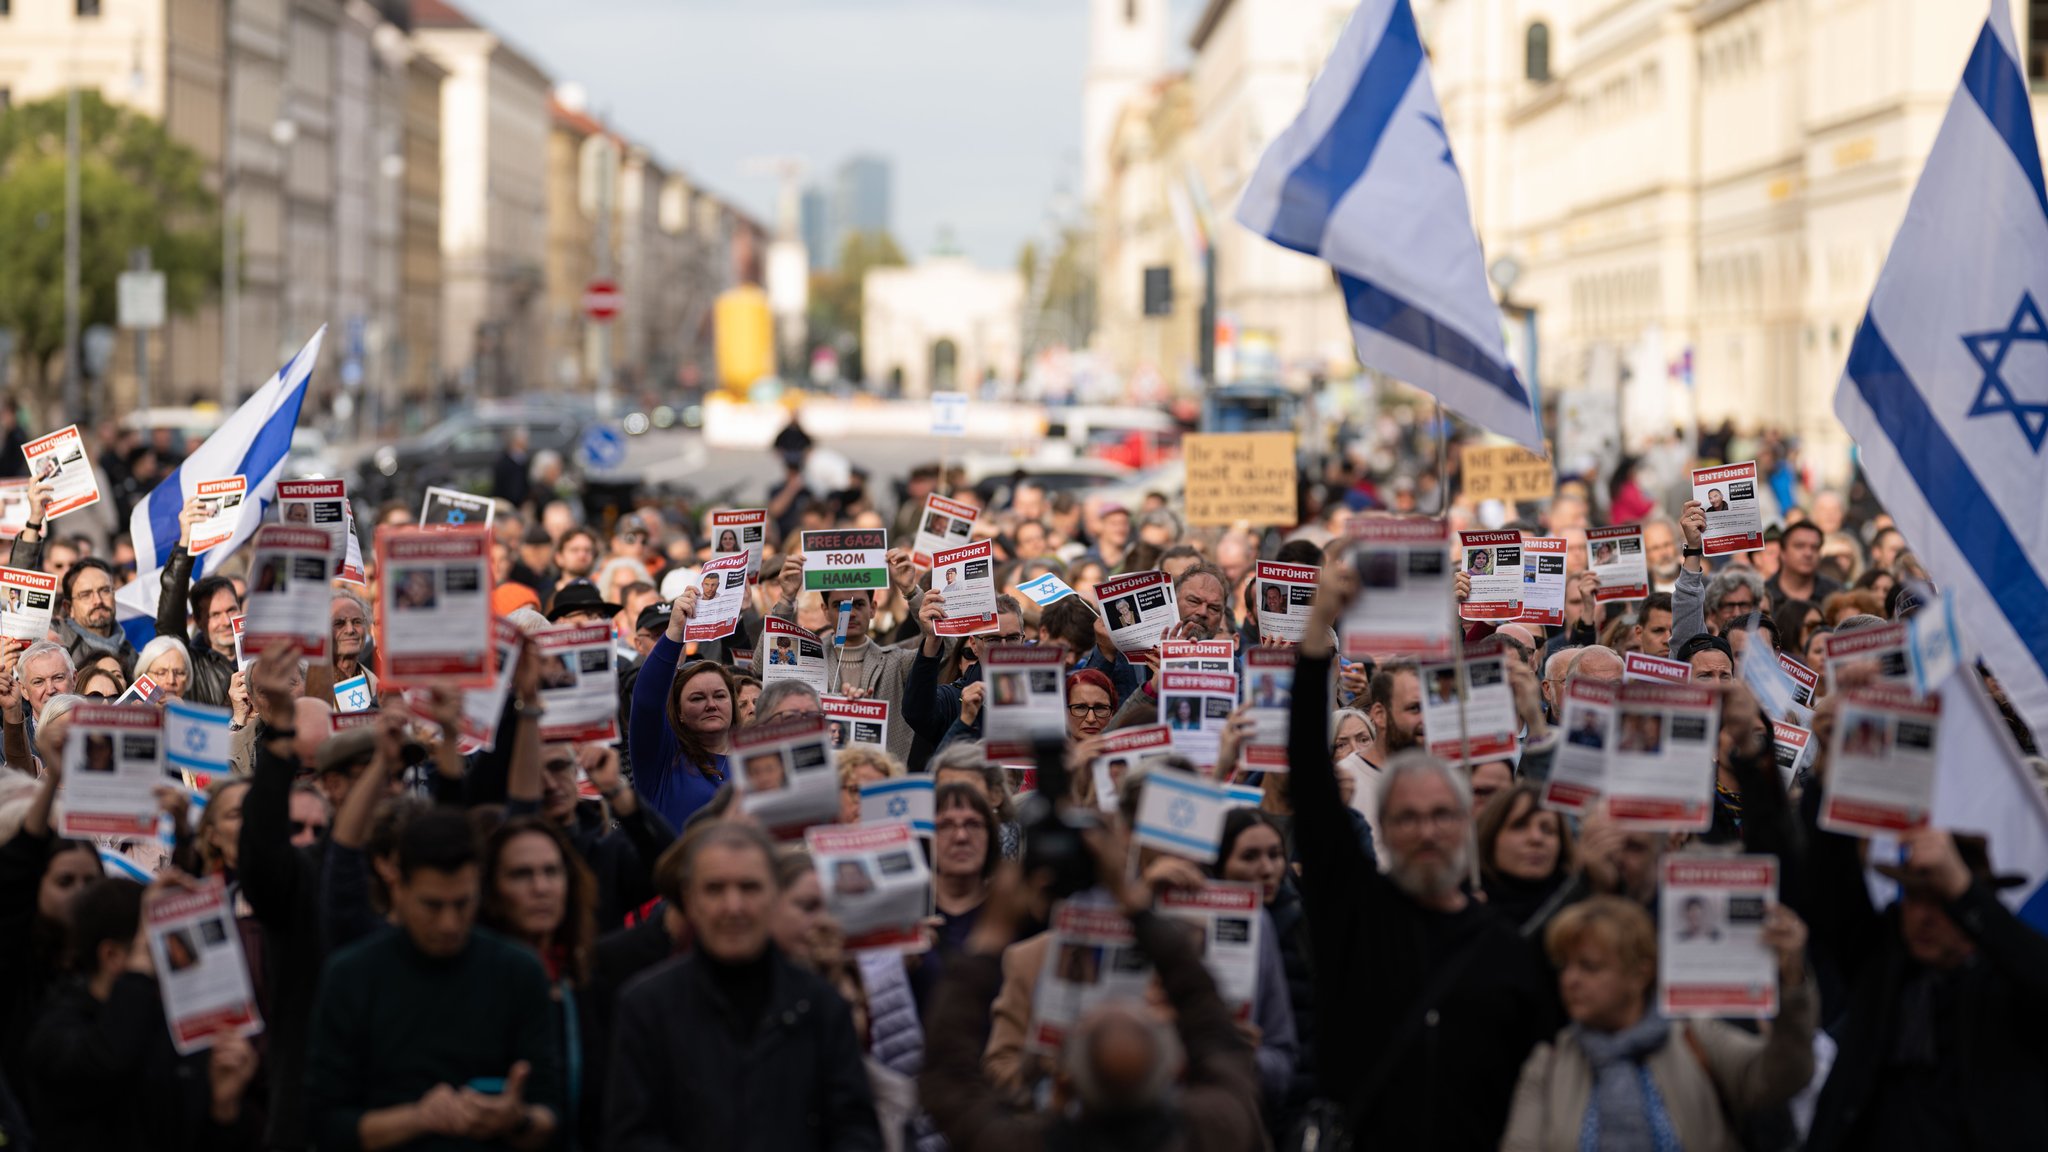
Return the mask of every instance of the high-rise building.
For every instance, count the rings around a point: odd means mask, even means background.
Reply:
[[[817,185],[809,185],[802,193],[800,205],[800,231],[812,272],[829,271],[835,266],[837,256],[830,200],[825,189]]]
[[[1082,156],[1084,199],[1092,204],[1105,182],[1110,141],[1125,103],[1142,93],[1167,71],[1167,38],[1168,0],[1091,0],[1088,64],[1083,97]]]
[[[845,161],[838,170],[835,204],[835,231],[838,242],[853,233],[877,233],[889,231],[891,226],[891,163],[885,158],[872,155],[857,155]]]

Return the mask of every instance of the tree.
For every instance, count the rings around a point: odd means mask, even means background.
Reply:
[[[842,373],[848,380],[863,380],[860,346],[864,313],[864,275],[873,268],[905,266],[905,256],[888,232],[857,232],[848,235],[843,242],[837,271],[815,273],[812,278],[809,329],[812,348],[830,346],[842,354]]]
[[[218,198],[205,185],[206,161],[152,118],[107,103],[96,91],[80,92],[80,327],[116,322],[116,282],[134,248],[150,249],[154,267],[166,274],[167,309],[180,315],[191,312],[218,284],[221,248]],[[64,217],[66,98],[60,96],[0,112],[0,327],[11,328],[35,395],[50,397],[51,368],[64,346]]]

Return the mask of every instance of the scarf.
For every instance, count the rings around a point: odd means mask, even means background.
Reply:
[[[100,635],[91,631],[76,621],[68,620],[64,623],[69,634],[97,654],[113,655],[117,657],[123,656],[123,649],[127,644],[126,634],[117,626],[111,637]]]
[[[1619,1032],[1598,1032],[1574,1023],[1570,1032],[1593,1069],[1594,1083],[1580,1134],[1579,1152],[1680,1152],[1680,1146],[1663,1103],[1643,1060],[1669,1042],[1669,1023],[1654,1013],[1648,1013],[1632,1027]]]

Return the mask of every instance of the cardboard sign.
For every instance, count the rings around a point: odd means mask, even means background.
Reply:
[[[1467,445],[1460,452],[1462,494],[1475,504],[1487,500],[1499,500],[1509,504],[1547,499],[1555,492],[1555,474],[1550,461],[1520,445],[1480,446]]]
[[[1291,432],[1261,432],[1257,433],[1196,434],[1185,436],[1182,446],[1186,479],[1184,499],[1187,523],[1191,526],[1228,526],[1241,521],[1264,527],[1292,527],[1298,519],[1296,440]]]
[[[882,529],[833,529],[801,532],[801,550],[804,556],[803,581],[805,591],[825,592],[888,588],[889,577],[886,559],[888,534]]]

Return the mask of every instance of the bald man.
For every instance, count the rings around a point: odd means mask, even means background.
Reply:
[[[1621,656],[1606,646],[1594,645],[1577,650],[1568,668],[1567,681],[1583,680],[1614,685],[1620,685],[1624,679],[1625,663]]]

